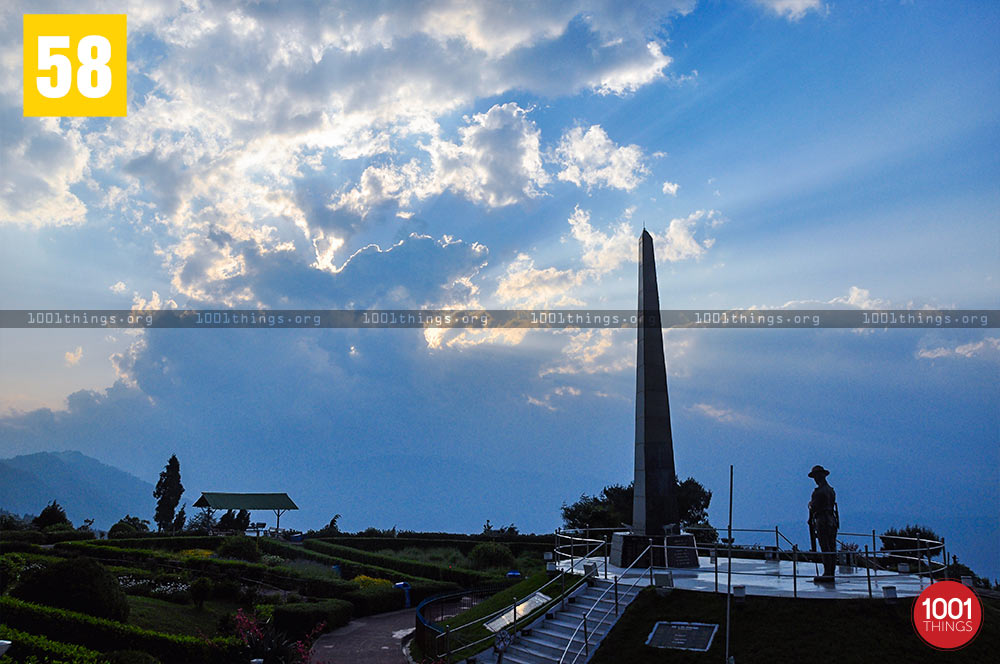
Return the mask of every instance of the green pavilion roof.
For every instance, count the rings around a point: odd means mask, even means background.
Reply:
[[[239,493],[203,492],[200,498],[194,503],[194,507],[207,507],[211,509],[258,510],[298,510],[297,506],[286,493]]]

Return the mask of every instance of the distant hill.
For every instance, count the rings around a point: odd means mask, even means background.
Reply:
[[[152,521],[155,503],[152,493],[154,486],[126,472],[75,451],[43,452],[0,460],[0,508],[17,515],[28,514],[36,515],[54,498],[65,509],[69,519],[78,527],[84,519],[93,518],[97,529],[106,529],[128,513]]]

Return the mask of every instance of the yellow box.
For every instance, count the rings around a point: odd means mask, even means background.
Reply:
[[[24,14],[23,19],[23,116],[125,116],[127,112],[127,86],[126,73],[127,39],[125,14]]]

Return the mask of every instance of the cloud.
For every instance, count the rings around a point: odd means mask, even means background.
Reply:
[[[109,287],[109,290],[116,294],[122,294],[127,290],[127,286],[124,282],[119,280],[119,281]]]
[[[774,13],[791,21],[797,21],[804,17],[809,11],[823,12],[824,6],[821,0],[753,0],[759,5],[766,8]]]
[[[526,254],[521,253],[509,263],[504,274],[500,279],[495,294],[499,301],[514,308],[531,309],[542,309],[555,307],[582,306],[583,302],[567,294],[580,284],[586,275],[573,270],[561,270],[551,267],[540,269],[535,267],[534,260]]]
[[[987,337],[979,341],[951,346],[940,346],[933,348],[922,348],[917,351],[916,357],[922,359],[937,359],[941,358],[966,359],[981,359],[993,361],[1000,361],[1000,338],[994,337]]]
[[[619,146],[614,143],[600,125],[594,125],[585,131],[582,127],[576,127],[564,133],[554,153],[554,160],[563,168],[557,175],[558,179],[591,189],[596,186],[621,189],[630,191],[636,187],[649,172],[643,162],[644,154],[638,145]]]
[[[77,346],[75,350],[66,352],[64,356],[65,363],[67,367],[71,367],[77,365],[82,357],[83,353],[83,350],[81,346]]]
[[[716,406],[706,403],[696,403],[687,409],[691,411],[712,419],[725,423],[743,423],[747,422],[749,418],[730,409]]]
[[[55,225],[80,224],[86,219],[87,207],[69,188],[84,179],[90,153],[78,129],[62,124],[55,118],[24,118],[16,106],[0,107],[0,195],[0,222],[37,227]]]
[[[662,186],[662,190],[664,194],[676,197],[678,191],[680,186],[679,184],[665,181]]]
[[[472,201],[495,207],[510,205],[526,198],[533,198],[540,195],[539,188],[550,180],[543,167],[540,151],[540,131],[515,102],[495,105],[486,112],[473,115],[459,132],[461,139],[459,144],[435,138],[425,148],[430,155],[432,174],[423,196],[447,190],[463,195]]]

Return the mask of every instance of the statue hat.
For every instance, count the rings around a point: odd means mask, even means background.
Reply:
[[[808,474],[808,477],[812,478],[816,478],[818,476],[824,477],[829,476],[830,472],[820,465],[815,465]]]

